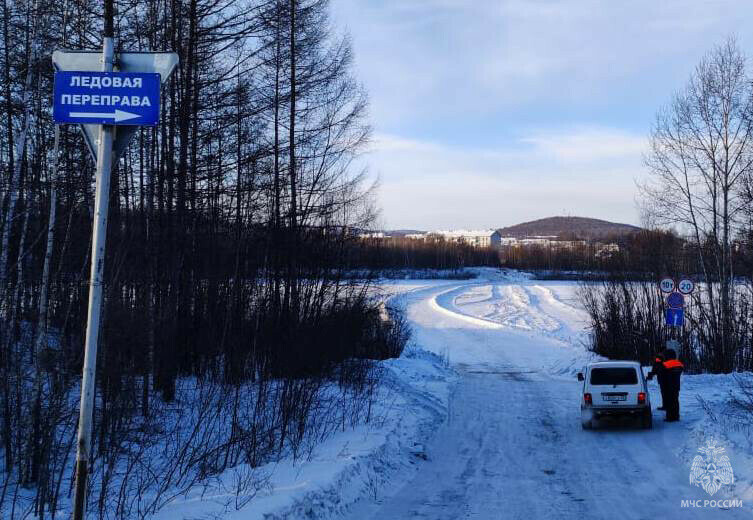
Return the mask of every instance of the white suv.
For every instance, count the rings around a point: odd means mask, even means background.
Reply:
[[[583,387],[581,401],[581,420],[583,429],[590,429],[599,418],[605,416],[631,416],[639,419],[642,427],[649,430],[652,426],[652,415],[647,383],[639,363],[627,361],[592,362],[585,367],[583,372],[578,374],[578,380],[583,382]]]

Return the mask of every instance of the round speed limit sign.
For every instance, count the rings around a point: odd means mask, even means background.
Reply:
[[[670,293],[674,291],[675,287],[675,283],[673,279],[671,278],[665,278],[660,281],[659,286],[661,291],[665,293]]]
[[[683,294],[688,294],[692,293],[694,289],[694,284],[692,280],[686,279],[682,279],[678,284],[678,290]]]

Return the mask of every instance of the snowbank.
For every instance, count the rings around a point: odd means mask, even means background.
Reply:
[[[347,511],[352,504],[366,496],[377,496],[395,474],[409,475],[423,456],[423,444],[446,418],[449,395],[456,375],[443,357],[422,349],[414,343],[406,349],[401,358],[380,362],[385,374],[371,422],[353,429],[345,429],[319,444],[308,458],[299,460],[286,459],[253,470],[264,483],[262,487],[237,494],[232,492],[235,474],[249,468],[237,468],[227,472],[212,485],[176,498],[156,515],[156,520],[169,520],[195,518],[220,518],[224,520],[326,518],[332,518]],[[409,283],[392,289],[390,297],[392,305],[401,305],[407,293],[439,283],[431,281],[417,284]]]
[[[636,471],[654,472],[659,447],[670,449],[679,466],[656,471],[651,485],[636,484],[635,493],[657,493],[651,486],[665,486],[675,494],[698,492],[686,483],[690,464],[706,440],[712,438],[725,445],[735,471],[736,482],[728,494],[746,502],[746,513],[753,511],[753,424],[735,415],[729,397],[739,390],[732,376],[695,375],[683,377],[682,422],[665,428],[661,422],[654,431],[585,433],[580,431],[577,406],[579,387],[574,375],[595,356],[587,351],[587,316],[577,300],[577,282],[533,280],[530,275],[505,270],[477,269],[475,280],[381,280],[380,289],[388,304],[405,307],[414,331],[414,340],[401,358],[382,362],[385,375],[374,422],[333,436],[317,447],[309,459],[295,462],[286,460],[259,469],[268,476],[266,486],[238,510],[233,507],[236,498],[221,494],[221,488],[176,500],[157,517],[163,519],[216,516],[230,520],[243,519],[354,518],[365,504],[379,504],[405,486],[427,461],[427,447],[447,418],[453,391],[462,377],[450,367],[459,367],[471,374],[500,374],[504,377],[533,377],[540,389],[563,402],[554,414],[539,420],[580,450],[577,457],[603,456],[621,449],[631,453],[634,443]],[[661,403],[655,380],[650,387],[655,408]],[[603,478],[628,478],[607,472]],[[660,504],[671,512],[680,505]]]

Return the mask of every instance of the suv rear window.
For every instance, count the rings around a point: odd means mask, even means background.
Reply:
[[[633,368],[627,367],[612,367],[610,368],[593,368],[591,371],[591,385],[634,385],[638,383],[637,371]]]

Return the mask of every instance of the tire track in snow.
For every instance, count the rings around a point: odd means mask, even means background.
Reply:
[[[563,328],[563,323],[548,313],[542,308],[542,304],[539,295],[532,291],[526,286],[515,286],[514,290],[518,292],[521,296],[521,300],[524,304],[522,311],[528,314],[535,325],[536,332],[542,333],[552,336],[557,336],[557,332]]]
[[[546,311],[551,302],[557,302],[564,307],[568,306],[557,300],[552,293],[539,293],[536,289],[517,284],[501,284],[497,283],[488,285],[490,287],[488,296],[481,299],[472,294],[478,291],[478,287],[460,286],[439,295],[435,299],[436,305],[446,311],[463,317],[463,319],[472,318],[507,328],[511,328],[558,339],[568,339],[573,334],[565,334],[571,330],[570,324],[555,313]],[[482,287],[485,294],[487,285]],[[465,295],[471,292],[471,296]]]
[[[350,511],[351,520],[404,519],[453,520],[466,518],[527,520],[550,518],[597,520],[672,518],[750,518],[749,507],[730,511],[681,509],[679,500],[698,497],[698,491],[687,484],[687,466],[672,453],[685,440],[687,427],[656,422],[652,431],[621,427],[587,432],[581,431],[579,409],[580,385],[574,378],[555,379],[542,370],[548,359],[577,351],[553,348],[555,344],[542,327],[526,333],[511,326],[490,327],[490,320],[463,314],[480,307],[457,305],[457,296],[470,289],[469,284],[438,289],[412,301],[408,311],[419,345],[435,352],[449,346],[461,377],[450,399],[448,418],[425,448],[427,457],[407,481],[396,482],[389,492]],[[511,314],[521,310],[512,303],[514,298],[533,307],[532,313],[546,313],[554,322],[570,324],[568,309],[549,302],[547,295],[532,287],[527,298],[503,286],[492,288],[492,296],[509,305]]]
[[[532,285],[531,290],[538,292],[542,301],[547,305],[562,318],[571,322],[574,321],[584,325],[588,319],[588,313],[581,307],[577,307],[568,303],[560,296],[559,297],[553,288],[540,285]]]
[[[576,343],[581,342],[585,339],[587,322],[588,317],[585,311],[568,304],[558,298],[553,289],[540,285],[534,285],[526,287],[532,299],[537,302],[536,306],[539,311],[554,320],[559,324],[557,330],[550,331],[550,335],[569,343]]]

